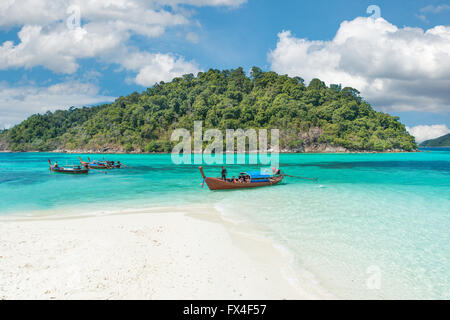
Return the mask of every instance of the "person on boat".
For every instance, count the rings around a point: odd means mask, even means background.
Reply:
[[[222,178],[222,180],[226,181],[227,170],[222,166],[221,174]]]
[[[280,175],[281,174],[281,170],[279,168],[273,167],[272,168],[272,174],[276,175]]]
[[[57,162],[57,160],[53,166],[54,168],[58,168],[59,166]]]

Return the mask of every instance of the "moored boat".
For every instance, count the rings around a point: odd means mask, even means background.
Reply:
[[[199,167],[201,173],[205,183],[206,183],[210,190],[223,190],[238,189],[259,187],[270,186],[275,185],[279,183],[283,180],[283,175],[279,174],[273,175],[268,174],[264,174],[259,171],[253,172],[241,172],[239,179],[226,179],[224,180],[220,178],[207,177],[204,172],[202,167]]]
[[[81,157],[79,157],[79,158],[81,165],[87,168],[92,169],[114,169],[114,168],[119,169],[123,166],[122,165],[119,160],[118,162],[112,161],[103,161],[93,160],[92,162],[88,156],[88,162],[82,161]]]
[[[89,158],[88,157],[89,162],[82,161],[81,157],[79,157],[81,165],[85,167],[85,168],[94,169],[113,169],[105,163],[94,161],[91,162]]]
[[[52,166],[51,160],[48,160],[50,166],[49,169],[52,172],[60,173],[73,174],[88,174],[89,170],[90,169],[77,165],[68,165],[61,167],[56,164]]]

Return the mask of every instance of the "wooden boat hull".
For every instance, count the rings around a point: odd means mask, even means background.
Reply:
[[[200,170],[205,182],[210,190],[228,190],[237,189],[254,188],[258,187],[271,186],[275,185],[279,183],[283,180],[283,176],[274,176],[269,179],[269,181],[263,182],[250,182],[246,183],[225,181],[219,178],[205,177],[202,167],[200,167]]]
[[[88,174],[89,170],[87,169],[73,170],[69,170],[61,168],[50,168],[50,171],[53,172],[57,173],[72,174]]]
[[[88,174],[89,170],[88,168],[84,168],[79,166],[73,166],[65,167],[53,166],[50,159],[48,159],[49,167],[50,172],[60,173],[69,174]]]

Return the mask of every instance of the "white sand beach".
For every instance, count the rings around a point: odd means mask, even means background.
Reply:
[[[217,212],[211,212],[211,208],[174,209],[174,208],[105,215],[61,217],[55,216],[35,218],[5,218],[0,221],[0,299],[298,299],[321,298],[321,296],[303,288],[301,282],[290,268],[289,256],[278,249],[267,239],[255,233],[244,232],[229,222],[223,220]]]

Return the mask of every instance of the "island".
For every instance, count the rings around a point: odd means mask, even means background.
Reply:
[[[449,133],[445,135],[434,139],[427,140],[421,143],[420,146],[423,147],[450,147],[450,133]]]
[[[307,86],[302,78],[278,74],[272,71],[266,72],[254,66],[248,76],[242,68],[231,70],[211,70],[175,78],[169,83],[160,82],[140,93],[134,92],[127,96],[117,98],[113,103],[87,107],[75,108],[33,115],[21,123],[0,133],[0,150],[17,152],[36,151],[115,153],[139,153],[170,152],[175,143],[170,140],[171,132],[179,127],[193,130],[195,120],[203,121],[205,129],[214,128],[222,130],[243,128],[264,129],[278,128],[280,132],[280,146],[282,152],[386,152],[417,151],[414,137],[410,135],[398,118],[385,113],[375,111],[356,89],[335,84],[327,85],[319,79],[313,79]]]

